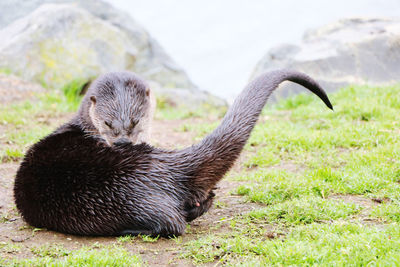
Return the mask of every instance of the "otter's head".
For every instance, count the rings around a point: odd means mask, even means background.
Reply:
[[[99,135],[105,140],[108,145],[128,143],[129,142],[136,144],[148,141],[154,103],[150,90],[146,83],[133,73],[127,72],[116,72],[104,75],[96,80],[88,91],[87,96],[90,100],[90,105],[88,114],[93,125],[96,129]]]

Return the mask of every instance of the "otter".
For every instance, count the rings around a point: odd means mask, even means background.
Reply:
[[[82,123],[69,123],[32,146],[26,154],[16,175],[14,190],[16,206],[27,223],[33,226],[70,234],[97,236],[137,235],[141,234],[167,237],[183,235],[186,224],[208,211],[213,202],[215,186],[232,166],[242,150],[268,98],[281,82],[288,80],[299,84],[307,88],[319,97],[329,108],[333,109],[329,99],[323,89],[311,78],[303,73],[287,70],[279,70],[263,74],[248,84],[237,98],[224,117],[220,125],[199,143],[180,150],[167,150],[154,147],[146,143],[116,142],[110,146],[85,133]],[[146,97],[146,86],[135,76],[123,74],[123,79],[135,81],[137,93],[143,102]],[[115,87],[112,74],[99,79],[105,87]]]
[[[134,144],[149,142],[151,128],[151,124],[156,102],[154,96],[146,82],[134,73],[126,72],[112,72],[101,76],[92,83],[84,97],[76,115],[69,124],[78,125],[84,130],[86,134],[91,135],[101,141],[111,146],[116,142],[130,142]]]

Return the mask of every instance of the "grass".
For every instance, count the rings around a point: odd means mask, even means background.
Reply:
[[[191,241],[186,244],[186,251],[183,257],[188,257],[196,264],[200,264],[217,261],[230,266],[246,266],[277,265],[284,266],[291,265],[295,266],[304,265],[341,266],[362,266],[371,265],[392,266],[400,261],[400,229],[397,224],[390,225],[383,229],[372,226],[366,226],[344,222],[336,222],[331,224],[319,224],[315,223],[294,228],[283,238],[270,239],[262,232],[257,235],[230,234],[211,235]]]
[[[12,160],[17,160],[21,158],[29,146],[36,142],[41,138],[53,131],[55,126],[52,120],[65,116],[75,110],[75,104],[67,101],[66,96],[58,92],[52,92],[50,93],[38,94],[35,101],[29,101],[16,103],[8,105],[4,105],[0,107],[0,127],[2,130],[0,137],[0,141],[5,144],[0,149],[0,161],[4,162]]]
[[[246,196],[248,200],[269,205],[275,204],[303,196],[314,195],[318,195],[322,196],[320,189],[314,187],[314,185],[310,184],[307,178],[299,176],[294,173],[283,171],[271,171],[266,170],[262,171],[257,171],[248,176],[243,176],[235,177],[235,179],[248,181],[254,177],[255,181],[262,181],[239,186],[236,191],[237,194]]]
[[[158,241],[157,240],[159,239],[159,236],[155,237],[153,237],[146,235],[140,235],[141,238],[143,242],[153,243]]]
[[[290,226],[295,225],[301,225],[330,220],[336,220],[340,218],[345,218],[350,215],[357,214],[361,209],[355,204],[349,204],[343,203],[333,200],[327,200],[315,197],[307,197],[305,198],[290,200],[274,205],[272,205],[262,209],[258,209],[247,214],[250,219],[263,220],[272,223],[278,223]]]
[[[387,203],[386,204],[380,205],[375,208],[371,213],[371,217],[379,218],[385,221],[400,223],[400,205],[399,204]]]
[[[20,251],[22,247],[22,245],[18,244],[13,244],[4,242],[0,242],[0,250],[1,252],[10,254],[11,253],[16,253]]]
[[[77,110],[80,104],[82,98],[85,92],[83,91],[88,88],[86,87],[90,84],[89,83],[87,79],[76,79],[67,84],[62,88],[62,93],[63,91],[65,98],[66,96],[66,102],[70,104],[71,105],[73,110]]]
[[[393,200],[400,200],[400,164],[399,160],[400,131],[399,98],[400,86],[379,88],[363,87],[347,88],[332,96],[335,112],[325,111],[317,101],[309,96],[301,96],[279,103],[275,109],[265,110],[264,116],[269,118],[268,122],[257,125],[250,139],[246,149],[254,153],[245,164],[249,167],[259,167],[254,174],[238,176],[234,179],[254,181],[264,177],[268,185],[253,184],[249,186],[252,190],[237,189],[239,193],[248,195],[253,201],[255,192],[262,190],[269,194],[281,190],[279,186],[272,186],[277,183],[284,188],[292,188],[291,184],[295,183],[293,191],[306,195],[311,191],[324,192],[324,196],[331,194],[360,194],[368,196],[387,197]],[[299,171],[276,176],[270,175],[268,167],[288,162],[296,166]],[[283,115],[288,118],[282,120]]]
[[[328,110],[314,95],[300,95],[269,106],[265,109],[245,148],[244,163],[239,173],[231,173],[226,179],[241,184],[230,193],[242,197],[243,202],[251,202],[252,211],[226,217],[204,229],[198,230],[196,226],[187,226],[186,236],[167,240],[145,236],[137,237],[126,236],[117,238],[113,246],[85,247],[75,250],[67,249],[58,244],[31,247],[30,253],[35,257],[27,259],[0,260],[0,265],[23,266],[67,266],[71,265],[90,266],[137,266],[145,263],[131,251],[132,245],[155,248],[164,241],[177,252],[177,256],[194,264],[217,263],[229,266],[293,265],[352,266],[377,265],[381,266],[396,265],[400,259],[400,85],[384,87],[349,87],[330,95],[335,111]],[[0,137],[4,144],[0,149],[4,161],[19,160],[28,146],[53,130],[55,117],[62,118],[76,110],[80,97],[78,93],[82,85],[77,82],[64,89],[64,93],[49,93],[37,96],[37,101],[33,103],[18,103],[0,108],[0,126],[3,131]],[[207,118],[210,111],[213,122],[207,119],[205,123],[184,123],[179,131],[195,131],[199,140],[217,126],[222,114],[221,110],[211,111],[206,108],[195,112],[172,108],[165,100],[160,99],[156,118],[181,120],[190,117]],[[13,255],[23,249],[18,245],[0,243],[0,252]],[[219,212],[229,208],[229,202],[216,201],[213,206]],[[8,223],[8,217],[4,215],[1,223]],[[365,201],[355,202],[351,199],[360,199]],[[371,199],[383,200],[377,203]]]
[[[9,262],[4,266],[142,266],[142,262],[139,256],[133,255],[124,248],[119,246],[104,246],[99,249],[92,247],[83,247],[77,250],[71,252],[61,247],[44,245],[46,246],[31,249],[37,257],[30,259],[15,259]]]
[[[42,257],[47,257],[56,258],[60,257],[67,256],[72,253],[70,251],[59,245],[52,245],[46,244],[38,247],[36,246],[31,248],[32,253],[37,256]]]
[[[399,261],[400,241],[400,102],[400,85],[385,87],[349,87],[330,95],[335,111],[328,111],[314,95],[300,95],[278,103],[265,109],[245,148],[247,152],[242,170],[239,174],[231,174],[228,179],[242,182],[232,193],[244,196],[246,201],[260,203],[261,207],[230,221],[230,230],[226,233],[213,233],[188,242],[183,257],[191,259],[195,263],[218,262],[229,265],[257,266],[262,265],[392,265]],[[356,195],[367,200],[373,198],[384,199],[389,201],[372,208],[355,203],[343,202],[339,199],[329,199],[333,195]],[[214,125],[196,125],[190,128],[196,130],[200,139],[214,127]],[[270,231],[282,234],[276,239],[269,239]],[[367,225],[368,220],[374,220],[377,225]]]
[[[118,242],[122,243],[131,242],[135,240],[136,238],[135,236],[127,235],[123,236],[121,236],[117,238]]]

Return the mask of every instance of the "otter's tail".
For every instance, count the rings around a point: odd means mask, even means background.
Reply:
[[[265,104],[272,92],[284,81],[291,81],[299,84],[307,88],[315,94],[331,109],[333,109],[328,97],[318,83],[308,76],[299,72],[287,70],[278,70],[263,74],[250,82],[237,98],[224,117],[221,124],[198,144],[182,151],[187,161],[187,167],[190,167],[190,172],[193,179],[193,186],[200,190],[208,190],[214,187],[215,185],[232,166],[238,157],[250,135]]]

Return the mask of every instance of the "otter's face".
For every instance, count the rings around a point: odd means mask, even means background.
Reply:
[[[91,104],[89,111],[89,115],[93,123],[100,135],[106,142],[109,146],[126,143],[140,144],[138,143],[148,142],[149,137],[150,125],[152,114],[152,106],[150,94],[150,89],[144,84],[139,81],[133,80],[122,81],[102,84],[103,88],[98,88],[96,95],[90,96]]]

